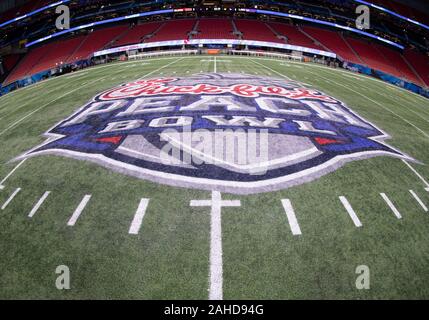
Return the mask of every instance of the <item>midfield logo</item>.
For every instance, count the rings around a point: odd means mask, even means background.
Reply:
[[[94,162],[116,171],[163,184],[241,194],[265,192],[286,188],[314,180],[351,161],[384,155],[409,159],[406,155],[384,143],[389,136],[382,131],[347,108],[341,101],[298,83],[273,78],[249,76],[238,74],[201,74],[184,78],[165,78],[144,80],[128,83],[100,94],[70,117],[49,130],[46,135],[49,139],[43,144],[25,154],[20,158],[48,154],[55,154]],[[246,148],[239,144],[244,140]],[[241,158],[244,149],[247,156]]]

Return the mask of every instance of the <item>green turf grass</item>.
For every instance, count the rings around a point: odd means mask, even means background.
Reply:
[[[0,191],[1,205],[18,186],[23,189],[8,207],[0,213],[0,298],[60,298],[206,299],[208,295],[210,216],[208,208],[190,208],[190,200],[211,198],[209,192],[165,186],[115,173],[92,163],[54,156],[42,156],[28,160],[6,181],[6,189]],[[387,157],[351,162],[340,169],[313,182],[278,192],[247,196],[223,195],[227,199],[241,199],[241,208],[224,208],[222,218],[223,237],[224,299],[296,299],[316,298],[331,299],[429,298],[429,217],[407,191],[411,188],[429,205],[429,193],[424,190],[424,183],[400,160]],[[214,57],[197,57],[153,59],[106,65],[87,69],[71,76],[63,76],[22,89],[0,98],[0,181],[16,166],[9,161],[44,141],[42,134],[55,124],[67,117],[98,93],[124,82],[140,78],[151,73],[150,77],[182,75],[214,71]],[[289,77],[325,92],[347,103],[350,108],[391,135],[389,143],[422,163],[412,165],[424,178],[429,179],[429,128],[429,100],[376,80],[323,66],[266,59],[229,57],[217,57],[217,72],[238,72],[276,77]],[[141,198],[151,199],[139,236],[128,235],[128,229]],[[291,199],[303,236],[292,236],[280,199]],[[55,268],[63,263],[71,269],[71,291],[60,291],[55,288]],[[357,265],[368,265],[371,271],[371,290],[359,291],[355,286]],[[85,194],[91,194],[92,198],[74,227],[67,226],[67,221]],[[338,196],[346,196],[362,222],[363,228],[356,228],[339,200]],[[386,193],[402,214],[403,219],[397,220],[380,196],[380,192]],[[26,216],[45,191],[53,192],[32,219]]]

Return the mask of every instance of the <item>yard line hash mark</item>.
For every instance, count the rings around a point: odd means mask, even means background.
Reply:
[[[409,190],[409,191],[411,194],[423,209],[426,212],[428,212],[428,208],[426,206],[423,202],[413,190]]]
[[[75,211],[70,219],[67,224],[69,226],[74,226],[76,222],[80,216],[83,211],[90,200],[92,196],[90,195],[85,195],[78,207],[77,207]]]
[[[5,210],[6,208],[12,201],[15,197],[21,190],[21,188],[17,188],[12,194],[6,201],[1,208],[1,210]]]
[[[142,198],[139,205],[132,222],[129,230],[129,234],[133,234],[136,235],[138,234],[142,224],[143,219],[145,215],[150,199],[148,199]]]
[[[50,194],[52,192],[48,191],[43,194],[43,195],[36,204],[31,211],[28,216],[30,218],[32,218],[35,214],[40,208],[44,202]]]
[[[282,199],[281,201],[287,217],[291,230],[293,235],[301,235],[302,233],[295,214],[293,207],[290,200],[288,199]]]
[[[3,190],[5,188],[4,184],[11,175],[28,159],[25,159],[23,160],[8,174],[0,183],[0,190]]]
[[[339,198],[345,208],[352,220],[356,227],[362,227],[362,224],[352,207],[349,202],[344,196],[340,196]]]
[[[190,202],[190,206],[195,207],[211,207],[211,222],[210,226],[211,230],[210,235],[210,277],[209,300],[223,300],[223,273],[222,250],[222,240],[221,217],[221,213],[222,207],[240,207],[241,203],[240,200],[222,200],[220,191],[212,191],[212,196],[211,200],[193,200]]]
[[[398,210],[387,196],[385,193],[380,193],[381,196],[398,219],[401,219],[402,217],[399,211]]]
[[[429,187],[429,183],[416,171],[418,170],[416,170],[406,161],[402,159],[402,160],[416,175],[425,185],[428,189]]]

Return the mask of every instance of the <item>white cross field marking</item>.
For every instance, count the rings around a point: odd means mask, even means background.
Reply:
[[[402,160],[416,175],[425,185],[429,190],[429,184],[415,169],[406,161],[402,159]]]
[[[0,190],[3,190],[5,188],[4,184],[11,175],[28,159],[25,159],[23,160],[8,174],[0,183]]]
[[[91,195],[85,195],[78,207],[77,207],[75,211],[70,219],[67,224],[69,226],[74,226],[79,217],[85,208],[87,204],[91,198]]]
[[[217,73],[217,57],[214,57],[214,73]]]
[[[281,201],[283,206],[293,235],[301,235],[302,233],[295,214],[293,207],[290,200],[288,199],[282,199]]]
[[[138,234],[141,227],[142,222],[146,212],[150,199],[148,199],[142,198],[139,205],[132,222],[129,230],[129,234],[133,234],[136,235]]]
[[[3,205],[1,208],[1,210],[5,210],[6,208],[12,201],[15,197],[21,190],[21,188],[17,188],[13,193],[7,200]]]
[[[339,198],[343,205],[347,211],[349,215],[353,221],[356,227],[362,227],[362,224],[359,219],[355,212],[346,198],[347,197],[341,196]]]
[[[411,194],[423,209],[426,212],[428,212],[428,208],[426,206],[423,202],[413,190],[409,190],[409,191]]]
[[[223,274],[222,251],[222,240],[221,217],[221,213],[222,207],[240,207],[241,203],[240,200],[221,200],[221,193],[217,191],[212,191],[212,196],[211,200],[193,200],[190,202],[190,206],[195,207],[211,207],[211,228],[210,251],[210,277],[209,300],[223,300]]]
[[[401,219],[402,217],[399,211],[398,210],[387,196],[385,193],[380,193],[381,196],[398,219]]]
[[[32,218],[42,205],[47,198],[51,192],[50,191],[46,191],[36,204],[31,211],[28,216],[30,218]]]

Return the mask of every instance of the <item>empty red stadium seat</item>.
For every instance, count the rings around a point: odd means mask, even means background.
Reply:
[[[400,72],[399,76],[408,80],[418,85],[425,85],[421,80],[406,62],[404,58],[401,53],[393,49],[388,48],[384,46],[376,44],[373,44],[373,47],[380,51],[386,58],[391,66],[393,66]]]
[[[7,78],[3,84],[9,84],[14,82],[23,78],[29,74],[29,72],[48,51],[50,49],[50,45],[46,45],[30,50],[15,68]]]
[[[248,40],[265,41],[270,42],[285,43],[283,40],[279,39],[273,31],[263,22],[255,20],[234,20],[238,30],[243,33],[243,39]]]
[[[79,46],[82,42],[85,36],[80,36],[78,37],[62,41],[54,42],[53,44],[49,44],[50,48],[47,52],[29,72],[31,74],[35,74],[39,72],[48,70],[53,69],[60,65],[65,64],[70,56]]]
[[[88,34],[64,40],[58,40],[30,50],[18,63],[19,55],[4,58],[4,66],[7,71],[13,69],[3,84],[8,84],[34,74],[55,68],[59,65],[71,63],[81,60],[89,59],[94,52],[108,47],[135,44],[144,41],[151,42],[188,39],[190,32],[194,30],[199,32],[192,37],[196,39],[238,39],[233,33],[234,27],[231,19],[213,18],[199,20],[191,19],[173,20],[165,22],[152,22],[134,26],[130,28],[129,25],[120,25],[96,30]],[[257,20],[238,19],[234,21],[238,30],[243,33],[243,39],[282,43],[286,42],[278,35],[287,37],[289,44],[305,47],[332,51],[345,61],[366,65],[373,69],[382,71],[419,85],[429,85],[429,58],[414,50],[407,50],[404,55],[400,52],[378,43],[342,36],[338,32],[307,26],[299,27],[282,23],[267,23]]]
[[[238,39],[233,33],[233,27],[230,19],[203,19],[199,20],[198,29],[199,33],[192,38],[196,39]]]
[[[415,50],[406,50],[405,53],[405,57],[407,60],[412,66],[423,80],[425,82],[426,86],[429,86],[429,57]]]
[[[101,50],[108,44],[128,29],[128,25],[121,25],[119,26],[111,27],[103,29],[97,30],[88,34],[81,44],[72,55],[68,58],[67,62],[70,63],[81,60],[87,59],[95,52]]]
[[[303,30],[314,38],[330,50],[335,53],[344,60],[354,63],[363,63],[359,58],[347,44],[343,39],[339,33],[332,31],[311,27],[303,27]]]
[[[153,23],[147,23],[139,25],[134,26],[118,39],[111,45],[115,46],[115,47],[128,45],[140,43],[142,42],[144,37],[153,33],[163,24],[160,22],[155,22]]]
[[[394,65],[389,62],[385,57],[368,42],[359,40],[352,38],[346,38],[346,41],[352,46],[355,51],[360,57],[363,62],[368,66],[376,70],[379,70],[395,76],[401,77],[401,73],[396,69]]]
[[[154,42],[174,40],[183,40],[188,39],[188,34],[193,28],[197,20],[184,19],[186,20],[175,20],[166,22],[155,35],[147,41]]]
[[[6,71],[10,71],[15,67],[18,62],[20,58],[20,55],[18,54],[10,54],[12,55],[7,55],[3,57],[3,66]]]
[[[321,50],[322,48],[314,43],[313,40],[308,37],[303,33],[295,26],[290,25],[282,23],[270,23],[270,25],[275,31],[284,36],[288,38],[288,44],[299,46]]]

